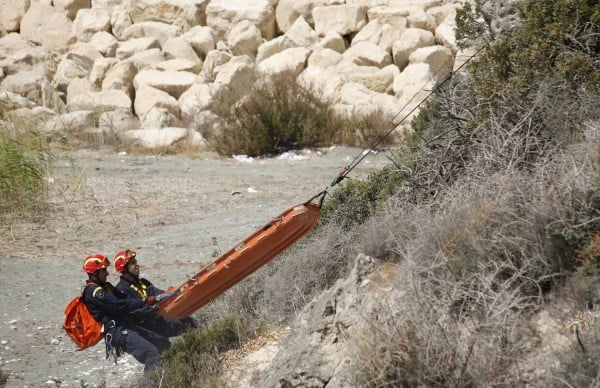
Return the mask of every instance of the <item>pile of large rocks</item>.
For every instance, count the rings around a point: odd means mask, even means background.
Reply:
[[[323,99],[332,104],[339,115],[379,113],[384,120],[397,121],[428,94],[429,88],[451,71],[460,57],[454,35],[456,9],[466,1],[417,0],[18,0],[0,0],[0,106],[6,116],[34,124],[46,131],[111,131],[151,147],[171,145],[185,138],[199,145],[207,135],[219,130],[223,123],[217,112],[246,96],[254,85],[270,76],[288,75]],[[396,130],[402,133],[407,127],[408,119]]]

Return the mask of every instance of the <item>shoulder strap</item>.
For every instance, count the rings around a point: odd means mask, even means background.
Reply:
[[[82,291],[81,294],[83,297],[88,287],[92,286],[96,286],[97,284],[94,282],[88,282],[82,287]]]

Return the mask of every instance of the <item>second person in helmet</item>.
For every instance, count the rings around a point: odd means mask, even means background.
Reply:
[[[114,259],[115,268],[120,275],[120,279],[115,288],[134,298],[145,299],[164,293],[164,290],[158,288],[145,278],[140,278],[140,269],[137,260],[137,254],[134,250],[126,249],[117,253]],[[146,316],[140,317],[137,324],[159,333],[164,336],[169,337],[177,336],[189,329],[197,327],[196,322],[190,317],[182,319],[174,319],[155,315],[151,317]]]

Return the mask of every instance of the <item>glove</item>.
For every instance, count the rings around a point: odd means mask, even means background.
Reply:
[[[156,304],[157,302],[156,298],[154,296],[150,296],[146,299],[146,303],[150,306],[152,306]]]
[[[180,293],[180,289],[176,289],[174,290],[169,292],[165,292],[155,296],[155,300],[159,303],[163,301],[179,294]]]

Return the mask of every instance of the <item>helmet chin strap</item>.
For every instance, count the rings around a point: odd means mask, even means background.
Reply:
[[[129,270],[128,266],[129,268],[128,264],[125,268],[124,272],[123,273],[124,275],[128,275],[134,279],[136,279],[139,277],[135,275]]]
[[[90,280],[92,280],[100,284],[104,284],[106,282],[101,281],[98,275],[98,271],[97,271],[92,274],[90,274]]]

